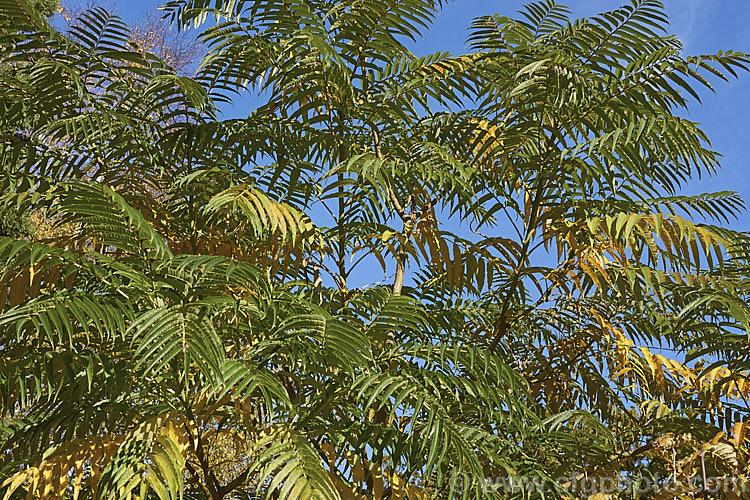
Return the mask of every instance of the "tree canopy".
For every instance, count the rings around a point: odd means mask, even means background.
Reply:
[[[750,63],[741,52],[686,57],[659,1],[640,0],[590,18],[573,19],[569,9],[550,0],[531,3],[515,18],[498,14],[477,18],[468,31],[468,53],[416,56],[409,49],[439,14],[443,0],[173,0],[162,7],[175,29],[197,29],[208,52],[193,79],[133,43],[129,26],[102,8],[91,9],[65,33],[56,30],[24,0],[0,0],[0,45],[2,66],[26,68],[28,83],[0,75],[0,156],[8,205],[44,213],[58,230],[42,238],[0,237],[0,441],[0,482],[5,498],[388,499],[483,498],[616,498],[602,484],[634,477],[615,492],[622,498],[643,498],[644,481],[665,498],[691,498],[727,477],[739,483],[749,478],[750,311],[746,298],[750,239],[730,226],[745,204],[736,193],[682,194],[690,179],[718,172],[721,157],[685,111],[718,82],[737,77]],[[261,102],[243,118],[221,120],[219,112],[249,92]],[[730,482],[722,498],[742,498]]]
[[[0,206],[0,236],[21,237],[30,235],[32,231],[32,224],[27,214],[21,212],[17,207],[7,203]],[[0,77],[6,81],[10,80],[16,88],[28,83],[24,65],[12,64],[2,64],[0,68]],[[29,5],[38,16],[49,17],[54,14],[59,4],[59,0],[36,0]],[[19,139],[23,138],[24,130],[28,128],[30,122],[33,118],[33,112],[27,112],[24,120],[16,121],[8,124],[10,133],[16,133]],[[17,29],[7,18],[1,18],[0,23],[0,31]],[[4,95],[4,103],[13,97]],[[3,167],[3,172],[9,169]]]

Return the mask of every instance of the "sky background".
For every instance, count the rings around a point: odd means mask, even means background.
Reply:
[[[723,155],[722,170],[713,178],[695,179],[686,187],[684,194],[729,190],[739,192],[750,204],[750,91],[750,74],[744,74],[738,81],[717,84],[715,95],[707,90],[703,92],[703,104],[694,103],[689,112],[689,118],[700,123],[708,134],[715,149]],[[721,50],[732,50],[750,53],[750,0],[662,0],[671,21],[671,31],[682,40],[687,55],[711,54]],[[429,33],[414,46],[414,52],[421,55],[439,51],[459,54],[466,51],[465,39],[472,19],[478,16],[497,13],[512,16],[529,1],[519,0],[456,0],[443,10]],[[148,11],[160,5],[159,0],[105,0],[104,5],[113,5],[127,22],[134,23]],[[617,8],[630,0],[563,0],[559,2],[570,6],[575,17],[582,17]],[[746,213],[731,225],[737,229],[750,231],[750,214]],[[243,99],[230,114],[237,116],[248,115],[248,101]]]

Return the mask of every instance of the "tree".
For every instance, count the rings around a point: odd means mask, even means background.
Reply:
[[[166,8],[178,26],[198,26],[212,13],[218,21],[200,34],[209,51],[195,80],[178,76],[155,56],[130,50],[128,28],[102,10],[93,10],[68,38],[50,29],[20,0],[0,0],[0,13],[25,27],[9,44],[9,56],[30,65],[36,84],[22,89],[25,102],[41,116],[30,141],[20,144],[3,135],[4,154],[23,158],[26,202],[46,209],[79,232],[48,245],[0,239],[0,263],[8,297],[0,319],[0,345],[8,365],[0,369],[7,495],[123,497],[272,498],[502,498],[540,495],[535,486],[544,480],[550,498],[581,494],[581,478],[668,477],[686,499],[694,476],[747,475],[747,372],[746,235],[691,219],[702,216],[728,222],[744,205],[734,192],[681,197],[678,190],[692,175],[717,171],[719,159],[699,127],[679,114],[711,76],[727,79],[749,64],[744,53],[683,57],[678,39],[662,34],[667,19],[658,2],[646,0],[589,19],[569,21],[567,9],[549,1],[530,4],[518,21],[498,15],[478,18],[470,29],[471,53],[417,58],[403,44],[426,28],[442,6],[440,1],[371,2],[175,0]],[[218,121],[214,106],[249,88],[268,98],[245,119]],[[381,265],[388,284],[364,285],[370,262]],[[531,478],[507,488],[489,488],[486,478]],[[9,125],[24,118],[20,110],[2,116]]]
[[[21,237],[30,235],[33,231],[28,216],[10,203],[3,200],[0,206],[0,236]],[[15,80],[16,87],[22,85],[27,81],[23,66],[5,63],[0,60],[0,77],[7,80]],[[29,5],[41,17],[51,17],[55,12],[59,4],[59,0],[36,0]],[[23,139],[23,129],[29,128],[29,120],[27,116],[27,119],[15,124],[17,128],[9,132],[15,132],[19,135],[19,139]],[[8,101],[13,98],[12,94],[3,96],[3,106],[7,107],[16,104]],[[10,24],[2,22],[0,26],[0,30],[13,30],[17,28]],[[3,172],[7,172],[8,166],[2,165]],[[10,186],[1,186],[4,191],[10,189]]]
[[[187,33],[170,30],[169,25],[156,8],[145,12],[143,16],[130,26],[130,42],[143,54],[150,53],[156,56],[182,75],[188,75],[193,73],[204,51],[198,42]],[[119,12],[118,4],[109,0],[89,0],[84,3],[65,2],[59,10],[65,29],[79,24],[79,17],[83,14],[96,8],[101,8],[115,14]]]
[[[187,33],[172,31],[167,23],[156,10],[148,12],[137,22],[132,31],[132,40],[143,53],[152,53],[165,62],[180,74],[188,75],[194,73],[198,61],[204,53],[203,49],[199,43]]]
[[[156,10],[148,11],[135,25],[128,27],[130,48],[140,52],[146,65],[150,55],[155,56],[181,75],[187,75],[195,71],[197,61],[204,51],[194,38],[182,33],[171,31],[164,19],[158,17]],[[37,241],[48,241],[61,238],[75,231],[74,227],[61,226],[45,212],[36,210],[27,217],[11,217],[8,222],[12,224],[24,223],[20,231],[4,234],[10,236],[28,236]],[[54,26],[64,34],[71,34],[82,28],[81,22],[86,20],[86,13],[95,10],[104,10],[110,15],[118,13],[117,5],[111,2],[98,0],[91,0],[86,3],[78,3],[66,2],[58,8],[59,17],[54,20],[61,26]]]

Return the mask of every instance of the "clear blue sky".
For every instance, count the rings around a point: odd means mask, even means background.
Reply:
[[[715,149],[724,155],[720,174],[712,179],[694,180],[684,194],[725,190],[738,191],[750,205],[750,107],[750,73],[729,84],[718,84],[716,95],[705,93],[703,105],[695,104],[690,112],[690,118],[701,123],[711,139]],[[672,32],[681,38],[689,55],[714,53],[720,50],[750,51],[750,0],[662,0],[672,23]],[[513,16],[521,6],[529,2],[522,0],[458,0],[446,7],[424,40],[417,44],[415,53],[446,51],[457,54],[465,51],[465,38],[472,19],[480,15],[499,13]],[[576,18],[616,8],[630,0],[559,0],[571,7]],[[119,14],[130,22],[134,22],[146,12],[160,4],[159,0],[105,0],[105,4],[118,6]],[[750,214],[744,214],[734,228],[750,231]]]

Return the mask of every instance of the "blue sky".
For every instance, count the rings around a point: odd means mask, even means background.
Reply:
[[[728,84],[720,83],[717,87],[717,93],[704,92],[703,105],[695,103],[690,111],[689,118],[701,123],[711,139],[715,149],[723,154],[722,169],[716,177],[694,181],[685,189],[685,194],[726,190],[738,191],[750,204],[750,100],[750,73]],[[681,38],[689,55],[708,54],[723,50],[750,51],[750,0],[663,0],[672,25],[672,32]],[[424,54],[437,51],[446,51],[457,54],[465,51],[465,38],[472,19],[477,16],[496,13],[513,16],[528,1],[522,0],[457,0],[446,7],[426,37],[415,46],[415,52]],[[630,0],[563,0],[559,2],[569,5],[577,18],[620,7]],[[118,5],[119,14],[130,22],[134,22],[146,12],[160,4],[159,0],[108,0],[104,3]],[[745,213],[733,226],[742,230],[750,230],[750,214]]]

